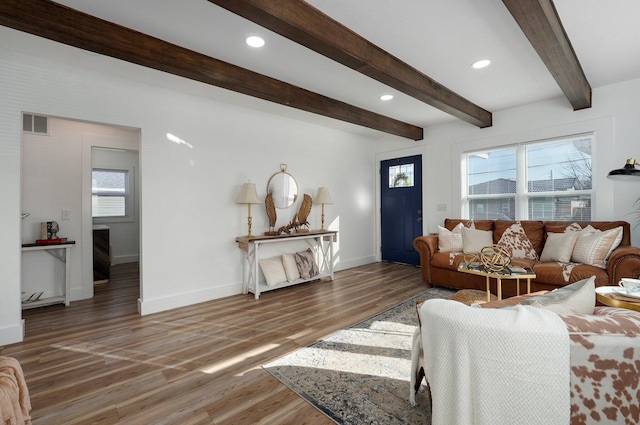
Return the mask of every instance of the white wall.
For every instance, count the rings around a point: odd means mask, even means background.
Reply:
[[[505,145],[572,134],[595,131],[596,135],[594,158],[595,220],[625,220],[632,223],[632,245],[640,246],[640,227],[633,228],[638,221],[638,216],[634,214],[633,204],[640,196],[640,180],[620,181],[609,180],[606,176],[611,169],[621,168],[629,157],[640,158],[640,146],[638,142],[640,131],[640,106],[637,101],[640,91],[640,79],[629,81],[593,90],[593,108],[573,112],[566,99],[560,98],[501,111],[493,112],[493,127],[480,129],[461,122],[455,122],[436,126],[425,129],[425,139],[419,143],[424,157],[424,232],[434,232],[446,217],[462,217],[461,204],[460,154],[466,150]],[[381,139],[378,143],[378,155],[390,155],[408,149],[407,143]],[[437,211],[439,203],[448,206],[446,211]]]
[[[301,192],[314,196],[319,186],[328,186],[335,205],[326,205],[326,221],[332,230],[339,230],[337,270],[374,261],[375,184],[374,157],[371,139],[363,136],[213,100],[216,95],[228,100],[229,92],[195,83],[187,83],[191,92],[202,91],[203,97],[174,91],[138,81],[156,72],[131,65],[116,64],[130,72],[130,78],[122,78],[17,52],[21,43],[42,43],[65,54],[69,48],[1,28],[0,35],[14,37],[18,42],[0,44],[0,92],[4,94],[0,107],[0,170],[2,202],[0,206],[0,256],[2,263],[2,296],[0,300],[0,344],[19,341],[22,336],[20,305],[20,185],[21,111],[141,129],[140,151],[141,173],[141,309],[144,314],[241,293],[243,254],[236,246],[235,236],[246,234],[246,207],[234,203],[242,184],[249,179],[256,183],[261,197],[265,197],[267,180],[284,162],[298,181]],[[267,231],[267,219],[263,207],[254,206],[254,232]],[[286,224],[297,210],[279,210],[278,226]],[[320,228],[320,210],[314,206],[309,219],[312,228]],[[183,143],[171,141],[167,134],[177,136]]]

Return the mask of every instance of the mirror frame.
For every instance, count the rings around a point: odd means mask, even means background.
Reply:
[[[289,173],[283,170],[272,175],[268,181],[267,186],[267,193],[273,193],[273,201],[276,208],[283,209],[289,208],[296,203],[298,195],[298,184],[295,178]],[[285,187],[288,183],[289,187],[288,197],[285,191]],[[291,186],[295,189],[292,193]]]

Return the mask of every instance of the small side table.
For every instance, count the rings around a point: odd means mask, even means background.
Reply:
[[[490,281],[491,277],[497,280],[497,299],[502,300],[502,280],[516,280],[517,290],[517,295],[520,295],[520,279],[526,279],[527,285],[527,294],[531,293],[531,279],[535,279],[536,275],[532,272],[507,274],[503,274],[494,272],[488,272],[483,270],[469,269],[466,263],[462,263],[458,268],[459,273],[460,272],[477,275],[486,277],[486,282],[487,302],[491,302]]]
[[[603,304],[611,307],[624,308],[640,312],[640,298],[637,302],[614,298],[615,294],[614,290],[618,286],[605,286],[601,287],[596,287],[596,300]]]

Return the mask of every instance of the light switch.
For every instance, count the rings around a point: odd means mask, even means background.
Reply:
[[[442,204],[437,204],[437,211],[447,211],[447,204],[445,203],[440,203]]]
[[[69,210],[62,210],[61,213],[61,219],[64,220],[70,220],[71,218],[71,211]]]

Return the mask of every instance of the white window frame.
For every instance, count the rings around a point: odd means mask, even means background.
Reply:
[[[125,212],[123,216],[109,216],[93,217],[93,210],[92,213],[92,217],[94,224],[119,223],[130,222],[134,221],[133,215],[134,197],[133,172],[129,169],[119,169],[111,168],[97,167],[92,169],[92,175],[94,171],[105,172],[111,172],[124,173],[125,177],[125,189],[124,193],[117,193],[111,194],[105,193],[97,195],[106,197],[111,196],[124,196]],[[92,197],[95,195],[92,189]]]
[[[551,197],[555,198],[588,195],[591,200],[590,214],[593,220],[595,209],[595,196],[593,172],[595,168],[595,146],[596,136],[595,132],[587,132],[541,140],[537,140],[515,144],[501,146],[485,149],[474,149],[461,153],[461,175],[462,187],[461,200],[462,216],[470,219],[470,203],[475,199],[481,200],[513,198],[515,207],[515,220],[529,220],[529,200],[533,198]],[[550,191],[538,192],[528,192],[528,186],[526,148],[535,145],[549,144],[569,139],[581,138],[579,137],[591,137],[591,161],[592,183],[591,189],[583,190],[573,190],[569,192]],[[516,193],[487,194],[473,195],[468,194],[469,185],[468,174],[468,158],[472,155],[515,148],[516,158]]]

